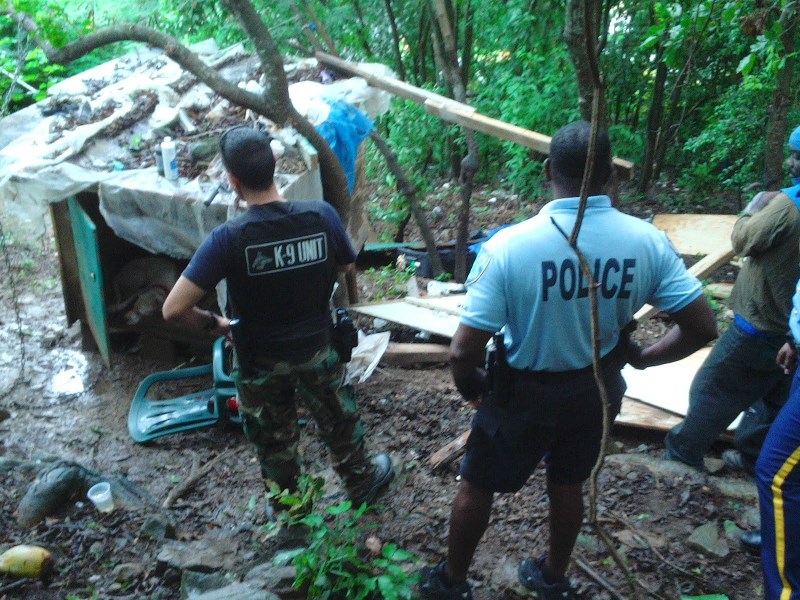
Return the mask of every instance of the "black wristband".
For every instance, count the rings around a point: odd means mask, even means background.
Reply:
[[[786,337],[786,342],[794,352],[797,352],[797,348],[795,340],[791,332],[789,332]]]

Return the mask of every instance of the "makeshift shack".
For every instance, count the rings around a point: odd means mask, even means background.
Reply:
[[[51,219],[57,244],[68,323],[79,319],[109,363],[109,332],[132,331],[148,333],[150,339],[179,339],[187,333],[163,325],[159,304],[170,284],[208,233],[234,213],[234,195],[229,189],[217,153],[217,138],[228,126],[251,121],[271,131],[280,154],[275,174],[280,192],[289,200],[323,198],[315,149],[291,128],[282,128],[224,100],[158,50],[144,48],[52,86],[47,99],[0,120],[0,212],[32,235],[44,233],[44,219]],[[358,109],[372,119],[389,109],[389,95],[371,88],[358,77],[321,85],[321,69],[315,59],[286,61],[292,103],[326,136],[341,134],[339,123],[329,124],[336,111]],[[239,44],[221,51],[211,40],[192,48],[205,63],[216,68],[222,76],[254,92],[261,91],[259,62]],[[167,135],[176,141],[179,179],[167,180],[159,168],[160,144]],[[354,204],[349,232],[357,248],[367,239],[367,224],[363,205]],[[343,168],[354,181],[352,162]],[[154,301],[141,308],[150,291]],[[375,71],[388,71],[381,65],[374,65]],[[142,308],[145,318],[133,313]]]

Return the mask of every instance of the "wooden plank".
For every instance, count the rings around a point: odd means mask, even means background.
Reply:
[[[452,294],[444,296],[432,296],[421,298],[406,297],[404,301],[410,304],[421,307],[434,311],[439,311],[459,317],[463,303],[467,294]]]
[[[700,280],[705,279],[720,267],[729,262],[735,254],[733,249],[729,246],[705,257],[689,269],[689,272],[696,276]],[[633,317],[638,321],[642,321],[648,319],[660,311],[656,308],[649,305],[644,305]]]
[[[390,342],[386,350],[381,358],[380,363],[391,366],[407,366],[417,364],[447,363],[449,359],[449,346],[441,344],[417,343],[398,343]]]
[[[616,425],[656,431],[661,431],[666,432],[682,421],[682,417],[665,410],[644,403],[626,396],[623,399],[621,410],[613,424]]]
[[[689,406],[689,392],[691,384],[698,370],[711,351],[711,347],[705,346],[690,356],[675,362],[648,368],[644,370],[638,370],[628,365],[623,368],[622,373],[627,385],[626,395],[641,402],[670,412],[680,419],[687,414]],[[735,429],[738,424],[740,416],[729,425],[728,430]]]
[[[349,307],[351,311],[407,326],[417,330],[425,331],[448,338],[452,338],[457,328],[459,320],[457,316],[440,311],[434,311],[402,301],[374,304],[354,304]]]
[[[705,288],[708,293],[714,298],[719,299],[727,299],[730,297],[733,287],[733,283],[709,283]]]
[[[463,451],[471,430],[467,430],[461,434],[455,439],[430,456],[429,463],[433,470],[440,468],[448,464],[457,458]]]
[[[322,52],[316,52],[315,57],[322,63],[353,76],[361,77],[374,87],[381,89],[424,106],[426,110],[444,120],[505,140],[520,144],[543,154],[549,154],[551,137],[535,132],[480,114],[472,107],[435,93],[416,87],[394,78],[375,75],[349,62]],[[615,157],[612,162],[627,178],[632,178],[634,163]]]
[[[67,324],[71,325],[84,314],[84,304],[80,286],[80,277],[78,271],[78,264],[68,207],[66,199],[49,205],[51,218],[58,256],[59,267]]]
[[[447,102],[428,98],[423,105],[427,112],[448,122],[454,123],[489,135],[525,146],[543,154],[549,154],[551,137],[504,122],[478,113],[471,107],[455,104],[451,101]]]
[[[666,233],[672,243],[681,254],[688,255],[707,255],[712,254],[722,248],[730,247],[730,240],[734,224],[739,218],[735,215],[687,214],[657,214],[653,220],[653,225]]]

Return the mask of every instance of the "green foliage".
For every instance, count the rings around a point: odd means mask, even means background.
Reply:
[[[378,300],[397,298],[403,297],[407,295],[407,284],[413,275],[418,264],[414,262],[409,265],[404,269],[398,270],[394,265],[384,266],[378,269],[373,267],[364,272],[365,277],[373,289],[372,298]]]
[[[704,128],[686,141],[683,147],[687,167],[678,182],[692,190],[719,188],[737,190],[760,179],[761,164],[757,159],[764,155],[763,119],[755,119],[752,115],[765,115],[770,101],[770,95],[761,90],[749,89],[739,86],[729,90],[722,96],[710,115]]]
[[[713,198],[712,191],[737,189],[757,179],[762,166],[767,113],[778,73],[788,59],[781,40],[780,11],[790,6],[785,1],[763,14],[763,26],[745,34],[743,24],[750,16],[762,14],[762,4],[753,0],[628,0],[612,3],[608,33],[600,59],[614,153],[639,164],[644,156],[658,67],[666,67],[662,126],[657,133],[669,140],[661,173],[697,195]],[[576,73],[562,36],[566,17],[564,3],[554,0],[454,1],[456,38],[461,52],[468,32],[465,17],[469,5],[473,27],[468,82],[468,101],[483,114],[548,135],[578,116]],[[400,43],[396,48],[386,2],[336,0],[301,2],[303,25],[314,31],[309,6],[332,37],[339,53],[345,58],[383,63],[398,71],[398,53],[408,81],[442,95],[448,92],[440,69],[435,65],[429,3],[422,0],[391,2]],[[16,6],[34,15],[46,38],[58,46],[105,25],[132,21],[147,24],[189,43],[213,37],[221,47],[244,39],[244,34],[221,0],[145,0],[123,3],[112,0],[13,0]],[[422,198],[430,192],[430,182],[452,173],[465,153],[463,129],[432,116],[415,103],[396,99],[391,113],[380,117],[380,128]],[[126,50],[126,45],[100,50],[66,68],[50,65],[8,17],[0,15],[0,67],[16,73],[18,56],[24,60],[20,78],[37,89],[33,95],[18,87],[8,97],[11,111],[42,97],[50,84]],[[537,195],[541,181],[541,158],[523,146],[479,134],[481,167],[475,178],[478,184],[502,179],[524,197]],[[287,53],[310,48],[290,4],[251,0],[281,49]],[[372,209],[374,218],[397,223],[409,214],[405,198],[395,192],[389,205]],[[380,181],[384,192],[395,189],[395,181],[370,150],[367,174]],[[0,98],[9,94],[10,79],[0,75]],[[800,99],[792,95],[791,117],[800,115]]]
[[[378,554],[366,548],[363,541],[369,528],[362,520],[369,509],[366,503],[355,509],[349,500],[318,511],[317,504],[322,495],[324,479],[301,476],[298,486],[299,492],[295,495],[273,488],[269,494],[272,499],[289,509],[278,513],[277,522],[271,529],[286,527],[305,527],[308,531],[308,546],[281,553],[273,559],[276,564],[291,562],[296,568],[295,588],[305,588],[309,600],[332,600],[336,599],[361,600],[402,600],[414,598],[413,591],[417,578],[409,572],[418,561],[413,555],[393,544],[384,544]]]
[[[96,50],[88,56],[76,60],[66,66],[57,65],[49,62],[40,48],[36,47],[29,35],[17,27],[16,23],[7,15],[0,15],[0,67],[13,74],[19,73],[19,79],[35,89],[37,93],[31,93],[20,85],[11,89],[12,81],[8,77],[0,76],[0,97],[5,98],[9,94],[7,112],[13,112],[29,104],[43,99],[49,87],[65,78],[84,71],[123,53],[128,48],[129,44],[117,44]],[[57,48],[95,30],[97,25],[95,3],[88,0],[66,3],[53,0],[15,0],[14,7],[32,16],[38,25],[41,35]]]

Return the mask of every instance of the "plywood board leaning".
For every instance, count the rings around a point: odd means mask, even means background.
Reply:
[[[705,279],[720,267],[730,261],[735,254],[732,248],[728,247],[720,250],[713,254],[707,256],[690,268],[689,272],[696,276],[700,280]],[[633,317],[638,321],[642,321],[648,319],[660,311],[651,305],[644,305]]]
[[[671,242],[680,253],[686,255],[708,255],[713,254],[724,248],[728,248],[731,244],[730,239],[734,225],[738,218],[736,215],[682,214],[657,214],[653,220],[653,225],[666,233]]]
[[[692,355],[679,361],[653,367],[643,370],[638,370],[628,365],[624,367],[622,373],[628,387],[625,395],[642,402],[668,411],[676,415],[683,416],[687,414],[689,406],[689,392],[691,384],[698,370],[711,351],[711,347],[705,347]],[[727,429],[735,429],[739,421],[738,417]]]

